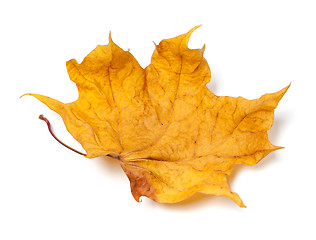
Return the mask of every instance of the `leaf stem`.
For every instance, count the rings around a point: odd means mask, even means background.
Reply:
[[[48,119],[46,118],[41,114],[39,117],[39,119],[40,119],[46,122],[48,129],[51,135],[61,144],[67,148],[81,155],[86,156],[87,154],[81,152],[67,145],[57,138],[55,134],[53,132],[51,128],[51,125]]]

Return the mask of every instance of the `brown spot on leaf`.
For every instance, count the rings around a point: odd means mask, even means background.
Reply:
[[[150,172],[141,168],[121,163],[121,166],[123,170],[124,170],[130,181],[130,185],[132,194],[134,198],[137,202],[141,202],[139,200],[141,196],[145,196],[154,200],[156,200],[155,191],[153,187],[150,182]]]

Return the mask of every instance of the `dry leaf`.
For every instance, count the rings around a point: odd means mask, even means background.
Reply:
[[[143,69],[129,51],[124,51],[113,42],[110,36],[108,45],[98,46],[79,64],[73,59],[67,62],[67,69],[71,80],[75,82],[79,91],[79,98],[74,102],[65,104],[51,98],[35,94],[31,94],[61,116],[69,132],[83,147],[87,153],[86,157],[91,158],[103,156],[117,158],[130,181],[132,193],[137,202],[141,196],[146,196],[158,202],[167,203],[174,203],[185,199],[197,192],[229,197],[243,208],[244,204],[238,195],[230,190],[227,179],[234,164],[254,165],[271,152],[280,148],[271,144],[268,139],[267,132],[273,124],[274,110],[288,87],[272,94],[266,94],[256,100],[250,100],[240,97],[217,97],[206,86],[211,77],[209,66],[203,57],[204,49],[188,49],[188,42],[191,34],[197,27],[187,33],[174,38],[163,40],[156,46],[149,66]]]

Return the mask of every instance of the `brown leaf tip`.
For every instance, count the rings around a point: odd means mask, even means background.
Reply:
[[[142,169],[128,165],[128,166],[122,162],[121,166],[122,168],[125,172],[129,179],[130,183],[131,191],[134,198],[137,202],[141,202],[140,198],[141,196],[145,196],[153,200],[157,199],[156,198],[155,190],[151,184],[150,181],[150,174],[149,172]]]

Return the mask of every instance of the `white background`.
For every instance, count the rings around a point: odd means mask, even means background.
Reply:
[[[315,123],[316,37],[315,33],[316,15],[315,1],[246,1],[242,0],[234,1],[135,1],[106,0],[102,1],[13,1],[1,1],[0,8],[1,37],[0,42],[1,120],[0,195],[0,239],[64,240],[75,239],[248,239],[315,239],[315,161]],[[272,143],[286,148],[274,152],[253,167],[240,166],[235,168],[230,178],[231,188],[241,196],[247,208],[240,208],[229,198],[197,195],[181,203],[170,205],[156,203],[146,198],[138,204],[131,195],[128,180],[116,161],[107,161],[102,157],[90,160],[74,153],[58,144],[49,134],[45,124],[36,117],[43,113],[52,123],[55,132],[63,141],[80,150],[81,146],[67,132],[59,116],[31,97],[18,97],[27,92],[40,93],[68,103],[78,98],[75,84],[69,80],[65,66],[67,60],[74,58],[80,62],[98,44],[107,45],[109,30],[115,42],[125,50],[129,49],[143,67],[149,65],[155,42],[182,34],[198,24],[204,24],[192,36],[189,47],[196,48],[206,45],[205,56],[212,71],[212,79],[209,88],[217,95],[241,96],[252,99],[268,92],[274,92],[292,83],[289,90],[281,101],[275,113],[275,122],[268,135]]]

